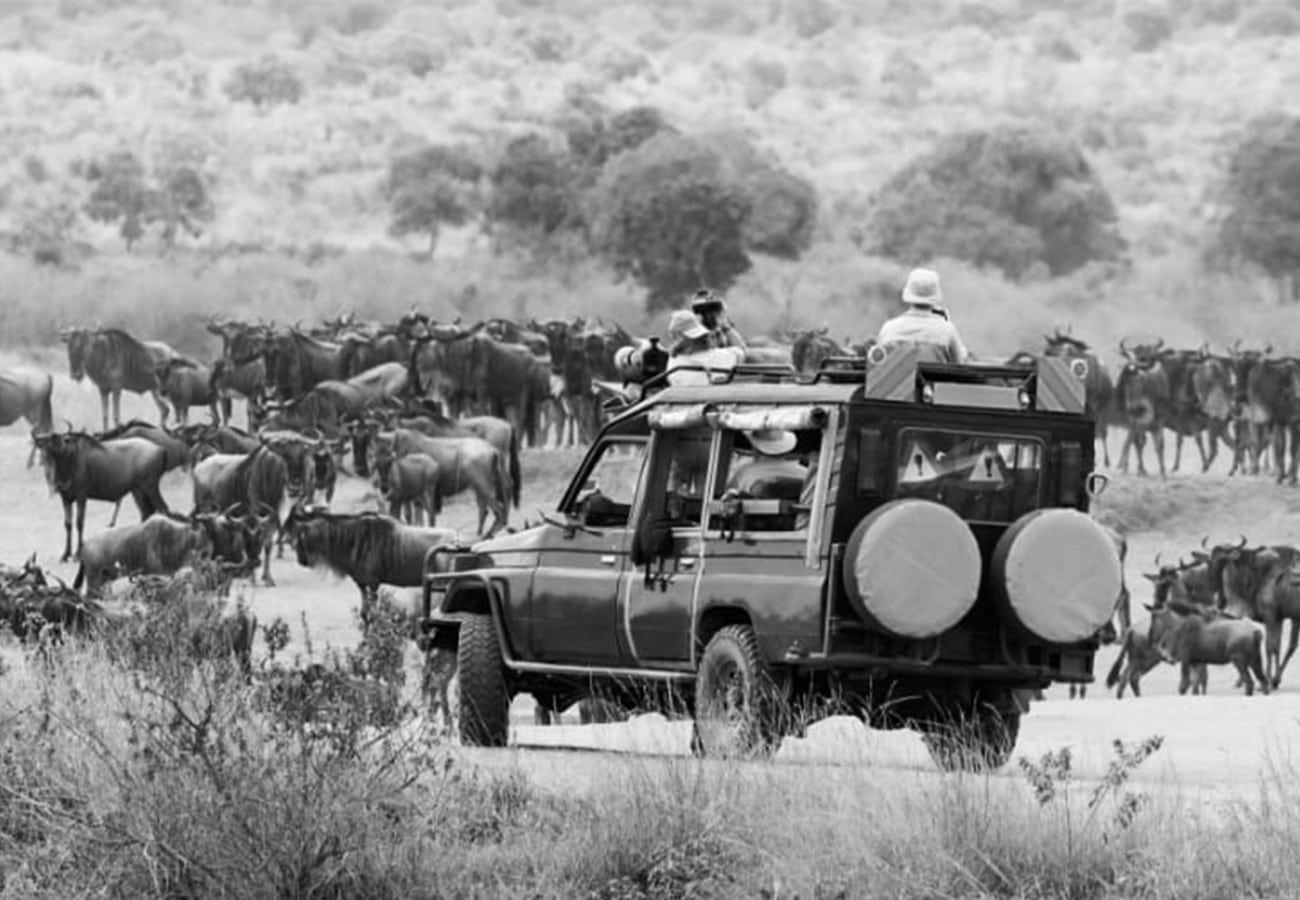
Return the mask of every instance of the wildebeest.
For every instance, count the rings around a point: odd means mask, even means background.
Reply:
[[[250,453],[258,447],[261,442],[257,436],[229,425],[207,424],[187,426],[177,432],[190,449],[192,459],[201,459],[212,453],[241,454]]]
[[[851,356],[852,352],[827,335],[828,327],[815,330],[805,330],[791,335],[790,355],[791,363],[797,371],[808,374],[816,373],[829,358]]]
[[[391,330],[382,330],[369,335],[353,330],[336,337],[337,342],[341,345],[340,356],[341,375],[349,379],[383,364],[396,363],[404,367],[410,353],[408,342]]]
[[[489,536],[508,524],[511,484],[505,460],[493,446],[477,437],[433,438],[412,430],[399,428],[385,433],[370,432],[374,437],[377,457],[381,451],[391,451],[394,456],[400,457],[415,453],[425,453],[437,462],[439,470],[439,497],[449,497],[466,490],[474,491],[479,511],[478,532]],[[491,528],[484,533],[484,526],[489,512],[494,516]]]
[[[1162,607],[1148,606],[1151,613],[1150,641],[1166,660],[1184,665],[1180,692],[1187,691],[1188,666],[1203,664],[1232,664],[1236,667],[1247,695],[1255,693],[1252,675],[1259,681],[1262,692],[1268,694],[1271,686],[1264,673],[1262,655],[1263,634],[1258,626],[1250,621],[1213,615],[1208,617],[1196,607],[1172,604]]]
[[[321,382],[329,380],[339,381],[344,379],[341,348],[336,344],[318,340],[295,329],[290,330],[271,336],[265,343],[265,357],[269,385],[276,391],[281,402],[299,397]]]
[[[1270,347],[1264,351],[1240,351],[1233,349],[1237,403],[1241,409],[1242,425],[1249,435],[1245,442],[1250,448],[1250,474],[1259,474],[1259,454],[1267,447],[1271,447],[1277,480],[1295,483],[1297,479],[1297,456],[1295,450],[1300,438],[1300,411],[1298,405],[1296,380],[1300,377],[1300,363],[1294,360],[1269,358]],[[1240,458],[1234,461],[1234,472],[1239,468]],[[1290,464],[1287,460],[1288,447],[1291,451]]]
[[[0,369],[0,426],[11,425],[21,417],[31,425],[35,433],[47,433],[53,430],[53,423],[51,399],[53,386],[52,375],[23,369]],[[28,459],[28,467],[32,464],[35,452],[35,447]]]
[[[440,471],[436,460],[424,453],[415,453],[397,458],[386,444],[378,454],[375,465],[375,475],[380,494],[388,503],[389,515],[413,525],[435,525],[437,516],[441,511],[441,498],[439,494]]]
[[[1294,654],[1300,641],[1300,581],[1300,550],[1290,546],[1247,547],[1245,537],[1237,545],[1220,545],[1212,548],[1208,556],[1212,570],[1220,572],[1221,606],[1231,613],[1252,618],[1264,625],[1266,660],[1265,668],[1271,685],[1278,688],[1285,667]],[[1280,655],[1283,623],[1288,619],[1292,620],[1292,631],[1285,656]]]
[[[268,515],[268,520],[263,535],[263,581],[268,585],[274,583],[269,568],[275,533],[280,529],[280,511],[287,492],[288,472],[285,462],[275,451],[264,445],[246,455],[214,454],[194,467],[194,506],[196,512],[218,512],[238,507],[257,516]]]
[[[88,376],[101,392],[102,430],[109,428],[109,402],[111,396],[114,424],[121,424],[120,402],[122,390],[151,395],[159,409],[161,425],[166,423],[169,408],[158,393],[156,373],[162,364],[179,355],[166,344],[158,341],[140,341],[121,329],[111,328],[94,330],[74,327],[59,334],[66,341],[71,378],[78,383]]]
[[[178,424],[182,426],[187,425],[190,406],[208,406],[212,422],[217,423],[221,421],[218,408],[219,392],[214,388],[211,369],[207,366],[185,357],[174,357],[163,362],[156,371],[158,393],[172,405]]]
[[[379,585],[399,587],[417,587],[423,583],[424,561],[428,552],[437,546],[456,541],[457,533],[450,529],[420,528],[403,524],[391,517],[375,513],[344,515],[321,512],[304,512],[296,507],[287,523],[300,565],[308,567],[325,567],[340,576],[351,578],[362,594],[362,622],[368,622],[371,604],[377,599]]]
[[[524,346],[503,344],[478,331],[457,331],[449,333],[435,329],[431,338],[420,342],[412,353],[416,388],[440,399],[454,416],[466,414],[487,414],[508,420],[532,443],[535,439],[539,409],[546,398],[537,394],[541,382],[537,375],[546,371],[546,366]]]
[[[109,580],[127,575],[171,575],[202,558],[211,558],[233,571],[247,566],[248,534],[256,530],[256,524],[228,514],[196,514],[191,520],[159,513],[138,524],[110,530],[94,536],[84,543],[79,553],[80,564],[73,588],[84,589],[87,596],[96,595]]]
[[[1129,451],[1132,447],[1136,451],[1138,474],[1146,474],[1143,452],[1146,434],[1151,436],[1162,479],[1166,477],[1163,431],[1169,411],[1170,397],[1170,384],[1159,354],[1164,342],[1158,341],[1155,345],[1130,348],[1124,340],[1119,347],[1127,360],[1118,380],[1117,389],[1121,410],[1127,425],[1127,432],[1120,456],[1119,469],[1127,472]]]
[[[266,387],[266,364],[263,356],[266,337],[266,328],[239,322],[213,320],[208,323],[206,330],[222,338],[222,357],[213,364],[211,375],[211,387],[218,396],[223,422],[230,423],[233,396],[243,397],[247,404],[247,423],[250,428],[256,428],[262,417],[261,405]]]
[[[65,561],[72,557],[72,510],[74,502],[77,508],[76,523],[78,552],[82,544],[86,503],[90,499],[115,503],[129,493],[133,497],[143,520],[158,512],[168,512],[168,507],[160,492],[160,482],[166,466],[165,452],[156,444],[143,438],[133,437],[103,441],[82,432],[55,432],[33,438],[46,458],[53,488],[60,494],[64,509],[65,547],[61,559]]]
[[[1087,364],[1087,371],[1084,377],[1086,411],[1094,418],[1096,439],[1102,444],[1104,465],[1110,466],[1108,439],[1109,428],[1115,415],[1115,390],[1110,374],[1097,356],[1084,341],[1057,329],[1053,335],[1045,336],[1045,355],[1084,360]]]
[[[1234,378],[1229,359],[1211,354],[1204,346],[1191,364],[1191,384],[1195,399],[1202,415],[1207,445],[1207,452],[1203,462],[1203,471],[1208,471],[1217,457],[1220,442],[1233,449],[1234,442],[1229,432],[1233,421]]]
[[[1150,642],[1149,626],[1137,626],[1126,630],[1120,641],[1120,650],[1106,678],[1106,688],[1117,688],[1117,698],[1122,699],[1126,687],[1131,688],[1134,696],[1140,696],[1140,678],[1164,660],[1157,649]]]
[[[55,576],[53,584],[36,562],[34,554],[20,570],[0,572],[0,623],[4,623],[19,640],[25,643],[34,638],[48,638],[58,643],[66,633],[84,634],[101,609],[97,604],[83,600],[75,591]]]
[[[431,437],[460,438],[469,437],[479,437],[493,446],[507,463],[510,487],[510,496],[514,506],[519,508],[522,485],[518,432],[510,422],[494,416],[474,416],[453,420],[436,411],[421,407],[417,414],[397,418],[389,423],[393,427],[409,429]]]

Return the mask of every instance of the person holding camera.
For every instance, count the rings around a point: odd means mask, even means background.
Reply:
[[[728,372],[744,361],[745,348],[733,346],[715,346],[713,334],[691,310],[676,310],[671,314],[668,329],[668,343],[670,355],[667,368],[669,384],[706,384],[710,382],[710,372]]]
[[[709,332],[710,345],[715,348],[736,347],[744,350],[747,346],[743,338],[727,318],[723,300],[711,291],[705,288],[698,289],[692,299],[691,310],[700,322]]]
[[[939,274],[930,269],[918,268],[910,272],[900,297],[909,309],[883,323],[877,338],[879,344],[886,347],[902,343],[912,343],[922,349],[924,360],[964,364],[969,361],[970,355],[943,305]]]

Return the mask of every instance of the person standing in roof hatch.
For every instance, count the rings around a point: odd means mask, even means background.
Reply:
[[[708,329],[711,344],[715,347],[738,347],[744,350],[747,345],[740,333],[728,320],[724,301],[710,290],[701,287],[692,297],[691,310],[703,326]]]
[[[940,276],[935,271],[918,267],[910,272],[902,291],[901,298],[908,308],[901,314],[890,319],[883,324],[878,335],[878,343],[888,348],[896,344],[911,343],[920,348],[922,360],[936,362],[965,363],[971,358],[943,304]]]

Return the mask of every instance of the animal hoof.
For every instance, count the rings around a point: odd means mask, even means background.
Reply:
[[[264,585],[270,587],[275,587],[276,583],[271,576],[267,575],[262,580]]]

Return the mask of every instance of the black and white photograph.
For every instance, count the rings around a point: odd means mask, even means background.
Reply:
[[[1300,554],[1300,0],[0,0],[0,718],[0,900],[111,898],[658,900],[1289,900],[1300,889]]]

